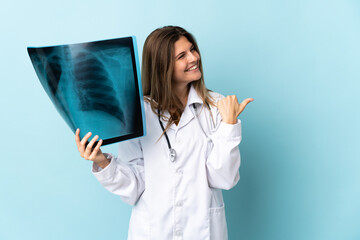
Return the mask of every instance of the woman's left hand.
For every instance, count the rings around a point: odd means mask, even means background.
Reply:
[[[226,97],[222,99],[217,103],[217,107],[222,117],[222,121],[229,124],[234,124],[237,122],[237,118],[239,114],[243,111],[248,103],[253,101],[255,99],[251,98],[248,98],[244,100],[241,104],[238,103],[238,99],[235,95],[231,95]]]

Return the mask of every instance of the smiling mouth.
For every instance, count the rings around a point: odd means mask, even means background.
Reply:
[[[186,70],[186,72],[191,71],[198,69],[198,64],[195,64],[195,65]]]

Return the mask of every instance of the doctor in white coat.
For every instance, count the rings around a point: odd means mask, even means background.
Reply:
[[[142,82],[144,94],[147,136],[119,143],[118,157],[100,151],[102,140],[94,147],[94,143],[100,138],[95,135],[86,147],[85,143],[92,137],[90,131],[80,140],[78,128],[75,136],[77,147],[82,157],[93,162],[93,174],[107,190],[120,196],[123,201],[133,206],[128,235],[128,240],[168,240],[172,239],[199,240],[227,240],[227,231],[222,189],[229,189],[236,185],[239,180],[240,154],[238,146],[241,140],[241,122],[236,118],[253,98],[247,98],[239,105],[236,96],[224,97],[205,88],[199,49],[193,36],[181,27],[167,26],[153,31],[145,41],[143,52],[142,73]]]

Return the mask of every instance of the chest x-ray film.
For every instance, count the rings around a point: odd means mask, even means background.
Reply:
[[[56,108],[73,132],[80,127],[80,137],[83,138],[86,133],[91,131],[93,136],[98,135],[103,141],[103,145],[138,137],[145,135],[145,122],[137,49],[135,37],[121,38],[92,42],[45,47],[28,47],[28,52],[40,82]]]

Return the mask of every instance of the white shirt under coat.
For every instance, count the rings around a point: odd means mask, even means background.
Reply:
[[[134,206],[132,212],[129,227],[128,240],[173,240],[177,239],[192,240],[228,240],[224,204],[221,189],[229,189],[235,186],[239,180],[240,154],[238,146],[241,140],[241,123],[239,119],[236,124],[227,124],[221,121],[221,117],[216,107],[211,106],[213,122],[209,111],[197,94],[195,89],[191,86],[188,97],[188,101],[178,125],[172,124],[167,132],[171,145],[177,152],[176,161],[171,162],[169,156],[169,149],[164,135],[157,141],[162,133],[157,115],[152,112],[149,102],[144,103],[145,109],[147,136],[119,143],[119,154],[117,158],[110,155],[111,161],[107,168],[101,169],[94,163],[93,168],[93,173],[102,185],[111,192],[120,196],[123,201]],[[195,115],[193,103],[197,106],[198,119],[208,138],[204,134]],[[211,95],[220,100],[223,96],[212,91]],[[162,120],[165,128],[167,123]]]

